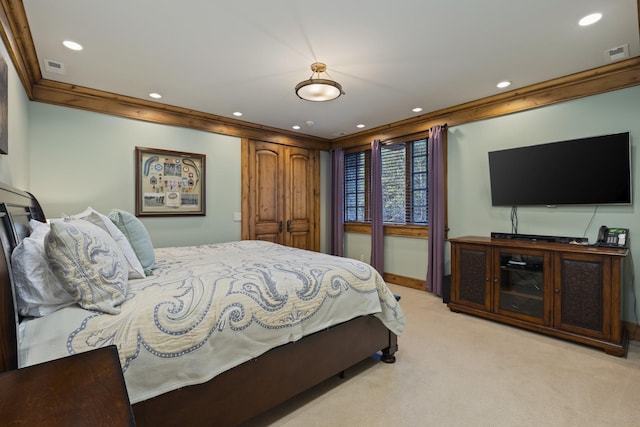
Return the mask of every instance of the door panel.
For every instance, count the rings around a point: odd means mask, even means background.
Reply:
[[[284,215],[284,201],[282,197],[284,182],[283,170],[284,160],[280,146],[256,141],[251,147],[249,159],[250,188],[255,189],[250,194],[253,210],[251,217],[253,218],[252,225],[253,232],[250,239],[265,240],[277,243],[283,243],[283,234],[281,230],[281,222]]]
[[[287,214],[287,245],[303,249],[312,249],[312,237],[311,233],[312,229],[311,224],[314,218],[312,206],[313,202],[314,189],[312,185],[312,175],[314,168],[314,160],[313,151],[292,147],[288,149],[288,174],[287,172],[288,183]]]

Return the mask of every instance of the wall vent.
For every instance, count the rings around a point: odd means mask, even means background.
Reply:
[[[46,71],[59,74],[63,74],[64,75],[66,73],[64,64],[60,62],[52,60],[45,59],[44,61],[45,69]]]
[[[625,44],[620,46],[609,49],[606,52],[607,57],[611,60],[609,61],[615,61],[627,58],[629,57],[629,44]]]

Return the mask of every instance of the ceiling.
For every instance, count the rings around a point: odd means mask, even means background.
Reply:
[[[629,57],[640,56],[638,0],[480,0],[404,0],[398,1],[310,0],[216,0],[120,0],[100,1],[78,0],[23,0],[43,78],[151,101],[147,94],[155,91],[163,96],[155,102],[231,118],[236,111],[244,113],[240,120],[290,131],[295,124],[302,128],[295,132],[332,139],[544,81],[612,63],[608,50],[628,44]],[[296,84],[311,77],[310,65],[315,61],[325,62],[329,76],[341,84],[346,95],[329,102],[310,102],[299,99],[293,91]],[[602,12],[603,19],[590,27],[579,27],[576,21],[591,12]],[[64,75],[46,70],[44,60],[62,63]],[[62,40],[72,40],[84,45],[81,52],[70,51],[62,45]],[[508,89],[498,89],[495,85],[504,79],[513,82]],[[422,107],[422,112],[412,112],[413,107]]]

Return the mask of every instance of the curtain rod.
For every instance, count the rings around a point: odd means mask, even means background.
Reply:
[[[415,135],[413,134],[408,134],[410,135],[405,135],[401,137],[395,137],[385,140],[380,141],[381,144],[386,146],[388,145],[392,145],[396,143],[405,142],[410,141],[411,135]],[[446,123],[439,125],[446,130],[447,128],[448,130],[448,124]],[[426,131],[416,132],[415,134],[425,134],[429,131],[427,129]]]

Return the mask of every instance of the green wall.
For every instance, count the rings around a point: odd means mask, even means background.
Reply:
[[[233,213],[241,211],[241,143],[239,138],[183,128],[156,124],[35,102],[30,104],[29,115],[31,184],[30,191],[38,197],[48,217],[57,217],[77,213],[89,206],[105,214],[114,208],[135,212],[135,166],[134,155],[136,146],[206,154],[206,216],[141,218],[148,230],[156,247],[189,245],[237,240],[241,239],[241,222],[233,220]],[[321,205],[327,207],[329,154],[321,153]],[[326,215],[321,212],[321,250],[326,248]]]
[[[37,196],[47,216],[56,217],[77,213],[89,206],[106,214],[113,208],[135,212],[135,146],[199,153],[206,155],[206,216],[150,217],[140,218],[147,227],[155,247],[180,246],[240,240],[241,222],[233,220],[234,212],[241,212],[241,144],[238,138],[182,128],[156,124],[34,102],[30,104],[29,115],[31,184],[30,191]]]
[[[596,211],[594,206],[522,207],[518,209],[519,233],[580,237],[585,236],[594,244],[600,224],[629,228],[631,256],[627,258],[624,290],[624,318],[629,322],[640,323],[635,307],[636,295],[640,295],[640,285],[633,282],[633,277],[640,277],[640,267],[633,263],[633,253],[640,253],[640,219],[638,214],[640,179],[636,141],[640,138],[640,86],[548,106],[533,110],[448,128],[448,221],[450,238],[468,235],[490,236],[491,232],[511,232],[510,208],[491,207],[488,164],[488,151],[626,131],[631,132],[634,199],[633,206],[600,206]],[[427,240],[385,236],[385,272],[423,280],[426,276]],[[370,257],[370,235],[347,233],[345,237],[345,256],[368,261]],[[450,272],[450,249],[447,243],[445,251],[445,270]]]
[[[633,283],[633,277],[640,277],[640,266],[634,265],[633,254],[640,254],[640,219],[638,213],[640,202],[640,176],[638,164],[638,142],[640,138],[640,86],[566,102],[529,111],[463,125],[450,128],[448,138],[449,237],[470,235],[489,236],[491,232],[511,232],[510,207],[491,207],[488,162],[488,151],[628,131],[632,134],[633,206],[599,206],[596,211],[594,206],[518,207],[519,233],[579,237],[587,237],[591,243],[595,243],[598,228],[602,225],[630,228],[631,255],[627,260],[627,271],[624,289],[624,319],[639,324],[635,307],[636,295],[640,295],[640,285]],[[447,253],[447,271],[451,267]]]
[[[0,155],[0,182],[22,189],[28,189],[30,182],[28,118],[29,100],[3,43],[0,43],[0,54],[7,65],[7,87],[8,109],[6,118],[8,122],[8,155]]]

